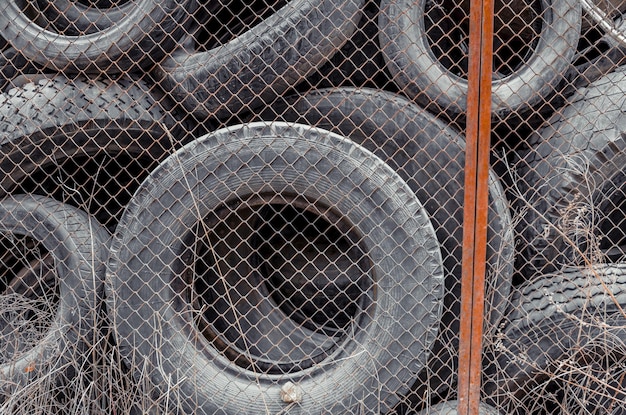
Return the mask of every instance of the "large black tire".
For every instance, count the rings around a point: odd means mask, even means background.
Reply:
[[[176,121],[158,102],[156,98],[143,83],[124,79],[114,82],[79,79],[69,80],[63,76],[42,77],[36,82],[29,82],[0,95],[0,198],[8,193],[22,192],[37,193],[65,201],[92,213],[102,223],[112,228],[134,189],[153,166],[178,144],[180,130]]]
[[[624,215],[626,211],[626,140],[623,135],[626,130],[626,83],[624,79],[626,69],[620,68],[577,91],[569,100],[568,104],[546,122],[542,128],[529,139],[531,147],[516,166],[521,186],[520,210],[526,211],[518,229],[521,235],[524,273],[528,279],[543,273],[555,271],[565,266],[606,260],[607,255],[612,262],[626,261],[626,232],[624,225]]]
[[[341,413],[373,408],[385,412],[408,390],[414,376],[426,362],[439,323],[443,278],[439,246],[428,216],[410,189],[391,169],[367,150],[333,133],[296,124],[278,123],[254,123],[216,131],[184,147],[161,164],[144,182],[126,209],[112,243],[108,290],[115,330],[123,355],[130,360],[138,376],[146,375],[157,397],[171,392],[179,409],[200,414],[242,414],[277,413],[288,407],[289,413]],[[334,338],[334,348],[326,350],[324,358],[303,368],[293,361],[290,368],[267,369],[255,364],[256,356],[244,349],[243,364],[220,351],[220,341],[228,340],[228,332],[218,332],[211,342],[195,323],[187,285],[180,282],[181,272],[190,267],[189,245],[197,244],[192,231],[221,208],[235,213],[238,206],[294,200],[305,201],[306,210],[333,213],[359,233],[359,243],[371,264],[354,322],[344,335]],[[198,279],[206,283],[224,281],[234,285],[228,291],[238,303],[231,302],[228,313],[238,316],[234,325],[255,330],[256,323],[247,318],[249,309],[257,319],[265,303],[260,288],[254,288],[255,272],[243,272],[234,282],[230,268],[223,277]],[[257,330],[269,329],[265,342],[286,346],[292,333],[280,331],[294,324],[285,314],[277,327],[269,327],[267,319],[258,320]],[[281,391],[292,382],[292,391],[303,395],[281,401]],[[303,350],[313,343],[310,338],[301,340]],[[215,318],[208,311],[205,318]],[[284,355],[291,357],[289,348]]]
[[[359,21],[364,0],[291,0],[278,11],[249,30],[224,44],[204,52],[191,52],[181,49],[160,63],[156,71],[157,77],[162,79],[163,87],[190,112],[206,117],[226,118],[262,105],[302,81],[318,67],[328,60],[353,34]]]
[[[63,71],[87,73],[117,73],[138,67],[150,67],[177,46],[178,42],[186,35],[186,24],[191,24],[190,14],[195,3],[191,0],[140,0],[131,4],[121,18],[97,31],[76,36],[61,33],[41,19],[33,18],[17,0],[7,0],[0,8],[0,29],[3,37],[28,58],[44,66]]]
[[[123,20],[125,14],[128,14],[135,5],[133,1],[122,2],[120,5],[105,5],[101,7],[92,4],[90,5],[84,4],[79,1],[67,0],[56,0],[52,2],[48,0],[37,0],[42,13],[50,23],[60,34],[78,36],[85,35],[108,29],[118,22]]]
[[[339,88],[311,92],[301,96],[296,95],[275,103],[256,117],[266,120],[282,120],[311,125],[341,134],[370,150],[394,169],[423,203],[433,223],[441,246],[446,278],[445,285],[444,309],[438,335],[428,370],[421,373],[416,390],[417,395],[431,391],[441,391],[454,384],[456,376],[460,307],[463,218],[464,153],[465,149],[464,137],[457,131],[407,100],[390,93],[366,89]],[[495,174],[491,172],[489,178],[489,217],[486,287],[486,317],[488,331],[492,331],[503,317],[511,287],[514,255],[513,228],[504,192]]]
[[[393,79],[403,93],[430,109],[447,113],[453,120],[467,111],[468,79],[456,75],[441,63],[441,58],[434,54],[428,38],[424,21],[427,0],[382,0],[379,18],[381,47]],[[542,5],[544,21],[537,44],[529,57],[523,60],[514,71],[507,76],[494,78],[492,82],[492,116],[497,117],[530,108],[551,92],[561,79],[562,74],[570,65],[578,43],[581,21],[581,6],[577,0],[542,0]]]
[[[509,312],[494,343],[489,345],[485,361],[484,384],[485,396],[502,406],[513,405],[528,394],[539,383],[569,375],[577,360],[584,359],[586,355],[602,355],[606,357],[597,360],[598,364],[611,364],[606,355],[622,362],[626,356],[626,315],[624,311],[626,304],[626,264],[605,264],[587,268],[570,268],[558,274],[548,274],[517,289],[512,296]],[[522,406],[519,413],[529,413]],[[570,362],[564,368],[562,362]]]
[[[97,221],[82,211],[48,198],[34,195],[13,195],[0,200],[0,231],[5,234],[26,236],[41,244],[54,261],[53,272],[58,282],[58,303],[53,305],[54,317],[37,344],[33,348],[22,350],[16,349],[14,358],[0,362],[0,376],[3,390],[23,386],[34,377],[42,376],[56,368],[69,363],[78,368],[95,335],[104,292],[104,280],[110,235]],[[5,295],[17,295],[26,296],[27,292],[13,286],[9,291],[3,290]],[[54,298],[53,293],[39,293],[32,291],[29,298]]]

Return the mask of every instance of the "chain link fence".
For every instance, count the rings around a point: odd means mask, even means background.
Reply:
[[[457,414],[458,393],[465,164],[470,31],[469,0],[3,0],[0,13],[0,414]],[[626,95],[626,30],[620,0],[495,1],[492,73],[491,137],[482,365],[479,414],[626,414],[626,142],[624,138]]]

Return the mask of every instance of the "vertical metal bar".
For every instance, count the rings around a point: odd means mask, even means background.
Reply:
[[[489,156],[491,121],[491,93],[493,38],[493,24],[494,4],[493,0],[471,0],[470,12],[469,58],[466,137],[467,141],[465,173],[464,217],[460,331],[458,389],[458,415],[478,415],[479,410],[481,375],[481,362],[484,304],[484,286],[486,267]]]

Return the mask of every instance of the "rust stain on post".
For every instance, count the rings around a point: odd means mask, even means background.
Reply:
[[[478,415],[480,395],[482,342],[484,305],[484,286],[486,267],[489,156],[491,121],[491,89],[492,69],[494,0],[472,0],[470,7],[470,28],[467,108],[465,181],[462,277],[459,356],[458,391],[458,415]]]

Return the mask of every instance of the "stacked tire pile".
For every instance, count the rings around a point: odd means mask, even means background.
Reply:
[[[463,221],[469,3],[448,1],[280,0],[250,2],[195,0],[6,0],[0,7],[0,231],[0,292],[0,412],[10,414],[63,414],[456,413]],[[489,175],[482,414],[624,413],[626,210],[626,150],[622,112],[626,96],[618,3],[602,8],[572,0],[496,3],[492,93],[493,167]]]

